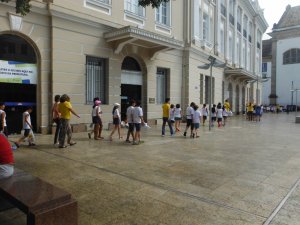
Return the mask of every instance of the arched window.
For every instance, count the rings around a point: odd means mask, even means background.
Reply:
[[[283,64],[291,64],[300,63],[300,49],[292,48],[294,49],[290,49],[283,53]]]

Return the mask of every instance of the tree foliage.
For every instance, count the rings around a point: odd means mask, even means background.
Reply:
[[[144,7],[151,5],[153,8],[158,8],[161,4],[163,2],[168,2],[171,0],[139,0],[139,5],[140,5]]]
[[[25,15],[30,12],[31,5],[30,4],[30,0],[16,0],[16,4],[15,9],[16,9],[16,13],[19,13],[24,16]],[[2,2],[8,2],[12,0],[10,0],[0,0]]]

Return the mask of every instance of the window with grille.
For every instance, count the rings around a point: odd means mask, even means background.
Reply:
[[[156,103],[159,104],[163,104],[167,96],[168,87],[167,82],[168,73],[168,69],[162,68],[157,68],[157,75],[156,73],[157,80],[156,78],[157,84],[156,99],[157,99]]]
[[[103,105],[107,103],[107,86],[106,84],[108,75],[107,74],[107,66],[108,62],[107,59],[88,56],[86,58],[86,103],[88,104],[92,104],[95,97],[99,97]]]
[[[283,53],[283,64],[291,64],[300,63],[300,49],[292,48],[294,49],[291,49]]]

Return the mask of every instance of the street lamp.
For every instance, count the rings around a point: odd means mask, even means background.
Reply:
[[[207,63],[203,65],[197,67],[200,69],[204,69],[206,70],[210,68],[210,84],[209,101],[209,131],[211,130],[211,126],[212,114],[211,110],[212,106],[212,67],[222,68],[226,67],[226,63],[221,63],[223,64],[216,63],[216,58],[212,56],[209,56],[208,61],[211,63]]]

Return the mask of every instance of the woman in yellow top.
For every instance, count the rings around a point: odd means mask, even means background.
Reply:
[[[80,117],[72,108],[72,106],[70,102],[70,98],[68,95],[64,94],[65,95],[62,95],[60,99],[60,103],[58,106],[58,110],[60,114],[60,121],[61,127],[59,135],[59,148],[64,148],[68,147],[65,144],[65,137],[67,134],[67,142],[70,146],[76,144],[76,142],[72,142],[71,140],[72,136],[71,126],[70,125],[71,113],[80,118]]]
[[[165,128],[167,122],[170,130],[171,137],[174,133],[173,129],[170,119],[169,121],[170,109],[170,98],[167,98],[166,97],[165,102],[162,106],[163,113],[163,117],[162,132],[162,136],[165,136]]]
[[[227,112],[230,112],[231,108],[230,104],[228,100],[229,99],[226,99],[224,105],[225,108]]]
[[[251,121],[253,120],[253,116],[254,106],[251,102],[247,105],[247,110],[248,120]]]

